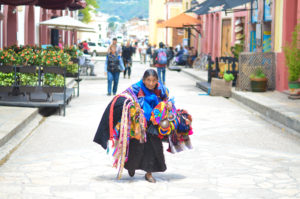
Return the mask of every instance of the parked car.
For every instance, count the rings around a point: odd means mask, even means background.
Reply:
[[[93,56],[93,57],[97,56],[106,55],[108,50],[108,45],[103,43],[89,42],[88,41],[88,45],[90,50],[89,49],[89,54]]]

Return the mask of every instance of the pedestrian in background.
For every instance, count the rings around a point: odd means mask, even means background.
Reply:
[[[126,78],[126,74],[128,71],[128,79],[130,79],[131,74],[132,60],[132,56],[134,52],[134,50],[130,43],[129,39],[126,44],[127,45],[123,47],[122,52],[122,56],[124,64],[125,69],[124,72],[124,78]]]
[[[173,50],[173,47],[169,47],[167,50],[167,54],[168,60],[167,64],[168,68],[171,62],[174,57],[175,54]]]
[[[167,55],[167,51],[164,47],[164,46],[163,42],[160,42],[159,45],[159,49],[156,50],[153,57],[153,61],[156,68],[157,66],[158,80],[161,81],[164,85],[165,83],[165,77],[167,62],[168,60]]]
[[[108,55],[110,52],[110,50],[112,46],[115,46],[117,54],[120,56],[122,56],[122,47],[117,44],[117,38],[113,38],[112,43],[109,48],[108,51]]]
[[[152,47],[149,43],[146,51],[146,54],[147,58],[145,59],[149,59],[149,63],[151,63],[151,61],[150,61],[152,58]]]
[[[105,74],[107,74],[107,81],[108,83],[107,92],[108,90],[107,95],[109,96],[111,95],[111,91],[113,91],[113,95],[116,95],[118,86],[120,72],[125,70],[124,65],[121,57],[117,52],[116,46],[112,45],[111,44],[109,51],[110,53],[107,55],[105,65]],[[112,81],[113,83],[113,90],[111,90],[112,86]]]
[[[140,60],[141,58],[140,62],[142,65],[142,63],[146,64],[146,55],[147,47],[145,43],[146,42],[142,42],[142,45],[140,47]]]
[[[89,49],[87,41],[85,41],[82,43],[83,49],[84,54],[88,54]]]

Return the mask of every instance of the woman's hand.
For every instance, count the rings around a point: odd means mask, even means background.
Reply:
[[[172,110],[173,105],[171,101],[170,100],[167,104],[167,108],[169,111]]]

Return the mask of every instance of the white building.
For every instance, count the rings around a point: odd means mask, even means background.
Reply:
[[[130,39],[144,40],[148,38],[149,32],[149,26],[148,21],[149,20],[145,19],[134,18],[126,22],[127,36]]]
[[[95,28],[96,32],[94,33],[88,33],[84,32],[79,34],[79,39],[82,41],[86,40],[87,41],[99,42],[107,40],[108,28],[109,23],[107,21],[110,17],[111,16],[100,12],[95,13],[97,14],[91,13],[92,17],[92,21],[87,25],[90,25]]]

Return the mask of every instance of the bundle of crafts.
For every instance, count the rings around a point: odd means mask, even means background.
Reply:
[[[192,121],[192,117],[186,110],[180,109],[176,109],[174,105],[174,101],[170,100],[169,102],[161,102],[156,106],[152,112],[151,117],[151,121],[154,126],[151,129],[152,134],[156,134],[160,139],[169,143],[168,151],[172,153],[183,151],[183,150],[192,148],[191,142],[189,136],[193,134],[192,126],[191,125]]]
[[[109,151],[108,141],[110,140],[112,143],[114,162],[112,167],[119,168],[117,178],[120,179],[121,178],[124,165],[128,158],[129,150],[129,143],[130,139],[137,139],[141,143],[146,142],[146,120],[144,116],[144,112],[141,108],[134,96],[128,92],[125,92],[116,96],[105,110],[104,115],[99,125],[94,141],[100,144],[105,150],[106,148],[108,153]],[[109,117],[109,121],[104,120]],[[109,132],[109,135],[106,135],[106,132]],[[107,127],[110,129],[102,129]],[[108,123],[109,125],[104,125]]]

